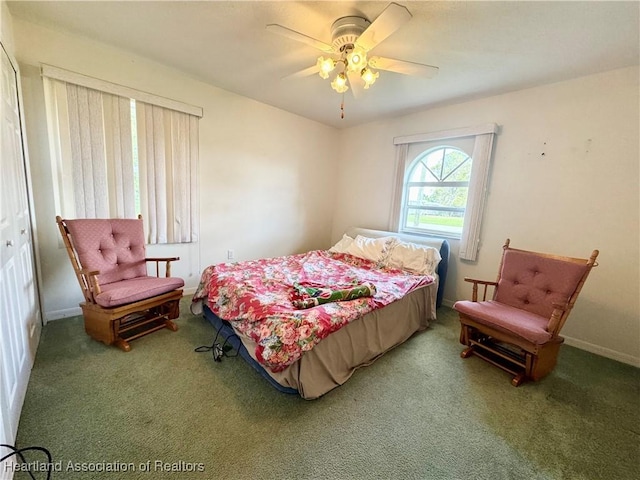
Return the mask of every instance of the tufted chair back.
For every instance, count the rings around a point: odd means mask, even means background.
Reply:
[[[586,273],[588,266],[584,263],[573,263],[541,255],[531,252],[512,249],[505,249],[504,256],[494,300],[498,302],[548,318],[552,315],[554,308],[553,304],[566,304],[572,296]]]
[[[72,238],[73,246],[77,253],[79,262],[82,268],[88,270],[99,270],[98,280],[101,285],[147,276],[147,270],[145,260],[145,245],[142,219],[83,219],[81,220],[66,220],[66,224]]]

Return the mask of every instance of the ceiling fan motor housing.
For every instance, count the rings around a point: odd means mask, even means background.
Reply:
[[[341,17],[333,23],[331,28],[332,38],[332,45],[335,51],[338,52],[344,51],[345,47],[352,47],[355,43],[357,39],[366,29],[371,23],[370,21],[362,17],[354,16]]]

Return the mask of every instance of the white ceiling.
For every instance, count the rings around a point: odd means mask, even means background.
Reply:
[[[282,79],[287,75],[312,65],[321,53],[310,46],[267,32],[265,24],[277,23],[331,44],[330,26],[337,18],[348,15],[361,15],[373,21],[390,2],[384,1],[260,1],[256,2],[184,1],[8,2],[12,15],[43,25],[76,33],[155,60],[181,70],[221,88],[339,128],[424,109],[436,105],[501,93],[638,64],[640,57],[640,3],[636,1],[618,2],[524,2],[398,1],[413,13],[412,19],[373,50],[376,55],[439,66],[439,74],[431,80],[381,71],[379,80],[356,101],[348,92],[345,96],[345,119],[340,119],[340,98],[320,76]]]

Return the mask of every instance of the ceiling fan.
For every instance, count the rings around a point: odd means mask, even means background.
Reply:
[[[380,74],[375,70],[382,70],[409,75],[416,75],[429,78],[438,73],[438,67],[412,62],[376,56],[368,57],[368,53],[413,17],[407,8],[395,3],[390,3],[378,17],[372,22],[362,16],[348,16],[337,19],[331,26],[332,42],[329,44],[278,24],[270,24],[266,26],[269,31],[306,44],[318,49],[328,55],[318,57],[316,64],[291,75],[293,77],[303,77],[317,73],[325,80],[335,71],[331,86],[338,93],[345,93],[350,87],[354,97],[358,98],[364,89],[368,89],[376,80]]]

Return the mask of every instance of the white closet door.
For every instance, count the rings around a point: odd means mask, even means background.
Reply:
[[[0,416],[2,425],[0,443],[14,444],[21,410],[39,335],[40,314],[34,270],[33,243],[31,237],[31,225],[19,102],[18,75],[14,64],[0,43],[1,68],[0,109],[0,168],[1,176],[0,216]],[[3,450],[0,456],[9,453]]]

